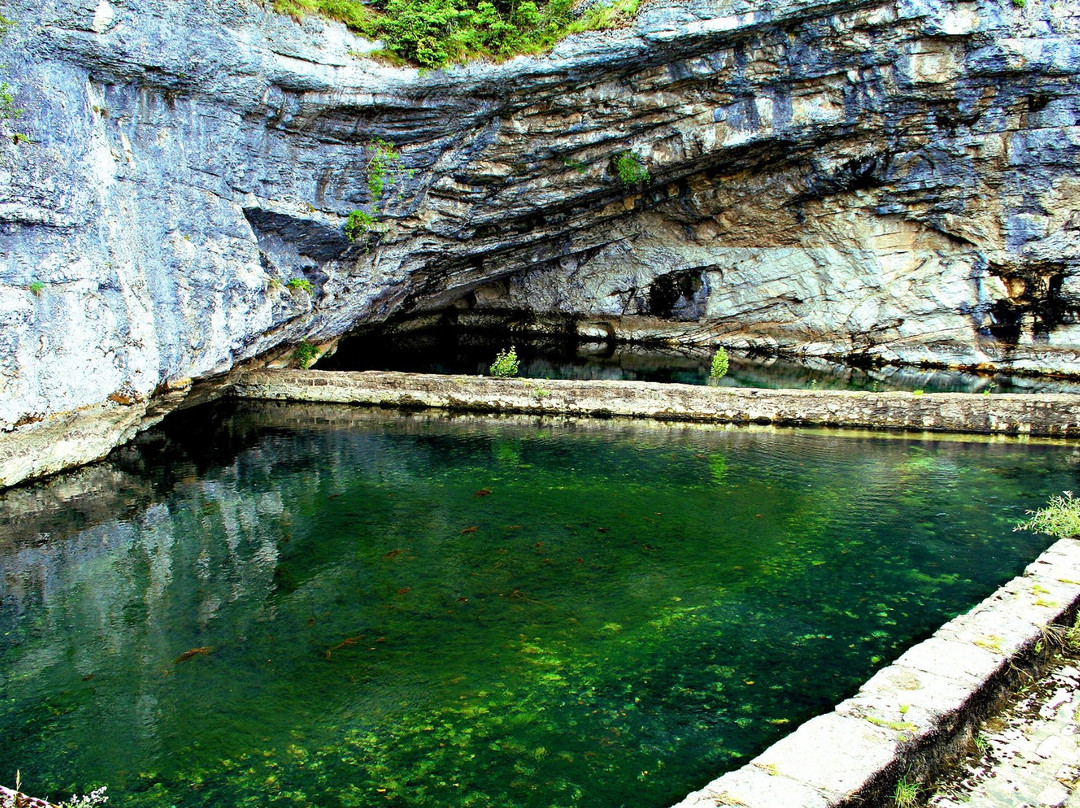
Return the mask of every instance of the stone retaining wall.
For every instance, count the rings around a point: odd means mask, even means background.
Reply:
[[[1019,685],[1024,671],[1038,665],[1037,644],[1050,645],[1046,625],[1071,620],[1080,597],[1080,541],[1065,539],[1057,541],[1020,575],[968,613],[954,619],[878,673],[830,713],[811,719],[742,768],[724,775],[680,802],[675,808],[734,805],[752,808],[845,808],[887,805],[899,778],[922,783],[967,744],[977,723],[987,717],[1001,698]]]
[[[617,381],[539,380],[385,372],[334,372],[287,370],[261,371],[243,374],[231,391],[237,397],[417,408],[602,417],[632,417],[679,421],[857,427],[896,430],[992,433],[1080,438],[1080,395],[1044,394],[877,393],[804,390],[773,390]]]

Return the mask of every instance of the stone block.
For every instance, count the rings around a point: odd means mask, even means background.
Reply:
[[[747,808],[777,808],[782,805],[791,808],[827,808],[831,803],[824,795],[804,784],[750,765],[724,775],[701,790],[691,794],[672,808],[712,808],[726,805]]]
[[[969,678],[953,678],[944,671],[939,659],[937,671],[933,672],[915,669],[896,663],[880,671],[865,684],[855,696],[837,706],[837,713],[866,721],[885,732],[899,742],[910,740],[915,736],[950,729],[974,692],[982,683]]]
[[[799,727],[795,732],[775,744],[751,763],[764,770],[799,782],[819,792],[831,801],[838,801],[861,790],[882,771],[896,762],[899,743],[892,734],[862,719],[833,712],[815,718]]]

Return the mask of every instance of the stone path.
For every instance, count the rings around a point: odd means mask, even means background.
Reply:
[[[935,808],[1080,808],[1080,658],[1066,660],[1036,683],[1003,713],[987,721],[977,737],[981,755],[957,767],[944,778],[927,804]]]

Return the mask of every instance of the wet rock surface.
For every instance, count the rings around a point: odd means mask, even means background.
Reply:
[[[307,339],[321,346],[360,324],[458,303],[480,310],[521,309],[580,318],[582,330],[636,338],[776,347],[806,353],[1071,372],[1078,361],[1080,220],[1077,10],[1073,4],[902,0],[647,2],[631,28],[572,36],[548,55],[428,71],[388,67],[364,56],[376,46],[316,17],[299,23],[242,0],[11,1],[3,12],[16,22],[4,45],[7,80],[24,112],[0,142],[0,430],[16,432],[32,421],[120,401],[142,401],[179,380],[207,378]],[[402,172],[378,200],[366,183],[375,139],[394,145]],[[626,187],[612,174],[612,157],[623,150],[642,157],[652,182]],[[373,213],[377,224],[355,244],[341,237],[346,216],[357,208]]]
[[[937,808],[1076,808],[1080,805],[1080,672],[1076,653],[1063,657],[1048,674],[1037,680],[1028,682],[1008,708],[988,721],[978,732],[974,755],[949,773],[935,787],[927,805]]]

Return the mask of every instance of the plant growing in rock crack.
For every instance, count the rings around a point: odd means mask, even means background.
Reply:
[[[612,162],[616,175],[625,186],[632,186],[650,182],[651,178],[642,158],[629,151],[623,151],[613,155]]]
[[[918,784],[907,780],[906,777],[901,777],[898,781],[896,785],[892,796],[894,805],[898,808],[915,808],[918,804],[918,797],[919,789]]]
[[[727,374],[729,366],[729,358],[727,352],[723,347],[719,347],[713,357],[711,363],[709,376],[711,380],[718,380],[722,378]]]
[[[985,755],[990,749],[990,743],[981,733],[977,732],[972,737],[973,744],[979,753]]]
[[[1032,517],[1016,525],[1013,530],[1023,530],[1050,535],[1060,538],[1080,537],[1080,499],[1075,499],[1071,491],[1064,491],[1063,495],[1051,497],[1047,506],[1038,510],[1026,512]]]
[[[29,290],[35,295],[39,297],[45,288],[45,284],[40,281],[34,281],[28,285]]]
[[[315,360],[319,354],[318,348],[306,339],[304,339],[295,348],[292,355],[293,359],[304,369],[308,368]]]
[[[589,166],[583,161],[568,157],[563,157],[562,161],[565,166],[574,170],[580,174],[585,174]]]
[[[5,127],[21,115],[22,110],[15,107],[15,101],[12,89],[6,81],[0,80],[0,126]],[[14,25],[13,21],[0,15],[0,42],[4,39],[10,28]],[[24,136],[16,135],[16,141],[29,140]],[[5,67],[1,63],[0,68]]]
[[[312,295],[314,287],[310,280],[299,278],[291,278],[286,285],[289,290],[300,290]]]
[[[356,242],[364,239],[368,233],[379,230],[377,219],[371,214],[362,210],[355,210],[350,213],[344,226],[344,231],[346,236],[350,242]]]
[[[370,154],[367,166],[367,184],[373,203],[377,203],[382,197],[387,188],[397,183],[403,177],[412,175],[404,167],[402,157],[396,148],[390,143],[381,139],[375,139],[369,146]]]
[[[519,361],[516,352],[515,347],[512,346],[507,350],[500,351],[489,368],[490,375],[497,377],[513,377],[517,375],[519,371]]]

